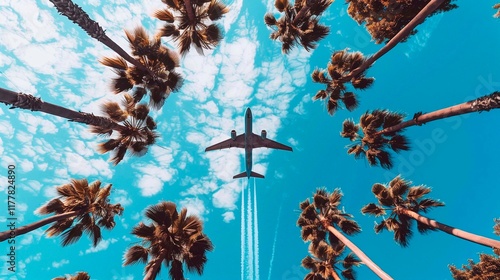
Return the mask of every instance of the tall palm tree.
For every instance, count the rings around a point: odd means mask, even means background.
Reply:
[[[119,57],[112,58],[105,57],[99,61],[106,66],[113,68],[118,77],[114,79],[112,85],[113,93],[118,94],[118,93],[134,89],[134,98],[137,103],[148,93],[149,97],[149,104],[151,108],[158,109],[162,107],[164,102],[171,92],[179,89],[182,84],[182,79],[180,74],[175,71],[175,68],[179,66],[179,58],[176,53],[161,44],[161,39],[158,35],[151,39],[143,27],[138,27],[132,32],[125,31],[128,40],[133,54],[141,64],[146,66],[148,71],[135,66],[129,66],[123,58]]]
[[[500,3],[496,4],[492,7],[495,9],[499,9],[498,10],[494,16],[494,17],[499,18],[500,18]]]
[[[55,187],[60,197],[55,198],[38,208],[36,212],[43,215],[49,214],[53,215],[33,223],[20,227],[15,230],[15,235],[18,236],[25,234],[48,224],[52,224],[46,231],[46,235],[49,237],[61,235],[63,247],[79,240],[83,233],[88,234],[92,241],[94,247],[102,240],[101,231],[101,227],[111,230],[116,224],[114,220],[115,215],[121,215],[124,209],[120,204],[109,204],[109,196],[111,192],[111,183],[101,188],[101,182],[97,180],[89,184],[86,179],[72,179],[70,183]],[[0,242],[7,240],[10,236],[10,231],[0,232]]]
[[[334,52],[331,57],[331,61],[329,62],[326,70],[320,69],[314,70],[311,76],[314,82],[327,85],[325,90],[319,90],[313,98],[315,100],[321,99],[323,100],[327,99],[326,104],[327,110],[330,115],[333,115],[338,109],[342,108],[342,103],[347,110],[351,111],[358,107],[359,102],[354,92],[348,90],[344,82],[339,82],[339,78],[349,73],[363,63],[366,60],[360,52],[349,52],[345,50]],[[374,80],[373,78],[368,78],[363,74],[349,80],[354,88],[362,90],[370,87]]]
[[[212,49],[216,47],[223,37],[219,26],[213,22],[222,18],[224,14],[229,13],[229,8],[224,4],[217,0],[161,0],[168,6],[165,9],[156,11],[154,16],[159,19],[166,22],[164,26],[159,32],[159,36],[171,37],[177,42],[179,51],[183,56],[190,50],[191,44],[201,54],[203,54],[203,49]]]
[[[132,57],[111,39],[106,35],[104,30],[98,23],[91,19],[87,13],[79,6],[75,4],[70,0],[50,0],[50,2],[54,4],[59,13],[65,16],[73,22],[80,26],[88,35],[95,39],[99,41],[111,49],[116,53],[126,60],[134,65],[142,71],[149,72],[148,68],[143,65],[139,61]]]
[[[340,242],[330,245],[325,240],[321,240],[318,242],[312,242],[309,247],[309,251],[312,256],[305,257],[302,261],[302,266],[307,269],[312,270],[305,276],[304,280],[323,279],[331,279],[340,280],[339,271],[344,279],[355,279],[355,274],[352,266],[358,266],[362,263],[351,253],[350,253],[342,259],[340,258],[345,249],[345,245]],[[344,269],[342,271],[339,267],[340,264]]]
[[[267,13],[264,18],[266,25],[270,27],[273,31],[269,37],[273,40],[279,40],[282,44],[282,53],[287,54],[294,45],[300,44],[308,51],[317,47],[317,42],[327,36],[329,32],[329,28],[323,25],[319,24],[319,16],[332,4],[334,0],[296,0],[294,4],[290,4],[288,0],[275,0],[275,6],[282,15],[278,20],[272,13]]]
[[[336,244],[340,242],[346,246],[365,264],[377,275],[383,279],[392,279],[389,275],[382,270],[362,251],[340,232],[351,235],[361,232],[361,230],[358,224],[352,219],[352,215],[346,213],[338,208],[341,202],[342,194],[339,189],[334,190],[330,195],[325,189],[318,189],[314,195],[312,203],[307,199],[299,205],[302,211],[297,223],[301,228],[301,233],[303,241],[319,242],[326,239],[331,244]]]
[[[73,276],[69,275],[66,276],[53,278],[52,280],[90,280],[90,276],[85,272],[78,272],[77,274]]]
[[[494,255],[485,254],[481,253],[479,262],[477,263],[470,259],[468,261],[468,265],[462,265],[462,269],[458,269],[455,265],[448,265],[454,279],[459,280],[481,280],[496,279],[500,273],[500,249],[494,249]],[[500,229],[498,228],[499,224],[498,219],[495,219],[495,234],[500,236]]]
[[[184,280],[184,265],[190,272],[195,271],[201,275],[205,264],[207,260],[206,256],[206,252],[213,249],[211,241],[203,232],[203,228],[201,220],[195,216],[187,216],[187,209],[183,208],[179,214],[174,203],[162,201],[158,204],[150,206],[146,209],[145,216],[153,221],[149,226],[141,222],[132,230],[132,234],[142,239],[142,245],[135,245],[129,248],[124,256],[124,265],[129,265],[139,262],[146,263],[144,280],[150,280],[154,279],[158,276],[162,262],[166,267],[170,267],[169,272],[171,280]]]
[[[14,92],[6,89],[0,88],[0,102],[10,105],[10,108],[19,108],[34,111],[41,111],[45,113],[65,118],[72,121],[86,124],[90,126],[90,131],[97,134],[112,136],[117,138],[111,138],[97,149],[102,153],[114,150],[115,152],[111,159],[115,165],[121,161],[128,149],[134,155],[143,155],[147,150],[148,146],[154,144],[158,136],[154,130],[156,129],[156,124],[150,116],[148,116],[149,110],[146,105],[140,104],[136,104],[133,97],[125,94],[123,104],[126,109],[122,111],[119,104],[112,102],[107,103],[104,107],[105,112],[109,117],[96,116],[92,114],[88,113],[74,111],[67,108],[42,101],[41,99],[28,94]]]
[[[372,191],[377,199],[377,204],[373,203],[369,203],[362,208],[362,213],[377,216],[386,216],[389,210],[389,218],[384,218],[381,222],[375,225],[375,232],[378,233],[385,229],[394,232],[394,238],[397,243],[404,247],[408,246],[412,233],[413,222],[417,221],[417,228],[420,233],[425,233],[431,230],[439,230],[454,236],[485,246],[492,248],[500,248],[500,241],[495,240],[470,233],[435,221],[419,214],[419,212],[427,213],[431,208],[444,206],[443,202],[423,197],[430,192],[431,188],[423,186],[411,186],[411,182],[405,180],[398,175],[387,185],[377,183],[372,186]]]
[[[386,149],[391,149],[396,152],[410,149],[407,138],[400,133],[406,128],[411,126],[420,125],[432,121],[469,113],[476,112],[488,111],[493,109],[500,108],[500,92],[494,92],[494,93],[460,104],[425,114],[419,112],[415,114],[411,120],[403,121],[404,115],[394,112],[390,112],[386,110],[375,110],[362,115],[358,124],[349,119],[344,121],[341,136],[350,139],[353,143],[346,153],[354,155],[356,159],[365,156],[370,165],[380,165],[384,168],[390,169],[393,166],[390,154]]]
[[[409,35],[411,35],[415,28],[429,16],[435,13],[444,5],[447,7],[441,11],[451,10],[457,6],[452,4],[446,6],[445,4],[450,2],[450,0],[430,0],[407,24],[405,23],[403,28],[399,30],[396,29],[397,33],[393,36],[386,38],[390,39],[382,48],[363,62],[360,66],[353,70],[348,74],[339,78],[339,82],[347,82],[365,72],[372,64],[389,51],[396,46],[399,42],[403,42]],[[405,6],[401,1],[382,1],[385,3],[397,3],[402,10],[394,13],[404,13],[407,11],[412,11],[413,7],[417,7],[413,4],[409,6]],[[355,5],[356,9],[368,3],[367,0],[362,0],[364,1],[354,3],[360,3]],[[380,6],[381,1],[375,1],[369,0],[371,6]],[[414,3],[420,3],[418,7],[420,7],[424,1],[418,0],[413,0]],[[349,10],[355,9],[353,4],[353,8],[349,7]],[[395,22],[390,22],[391,26],[395,24]],[[386,19],[382,19],[381,22],[386,22]],[[350,14],[355,12],[350,11]],[[356,16],[350,15],[354,18]]]

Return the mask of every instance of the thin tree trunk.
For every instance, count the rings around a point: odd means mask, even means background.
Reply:
[[[381,130],[374,134],[377,135],[395,132],[411,126],[424,124],[425,123],[436,120],[469,113],[481,111],[488,111],[492,109],[500,108],[500,92],[495,92],[491,94],[474,100],[473,100],[429,113],[417,116],[410,120]]]
[[[393,48],[411,33],[413,29],[421,23],[445,1],[443,0],[431,0],[409,23],[396,34],[393,38],[388,41],[386,45],[382,47],[379,51],[372,56],[367,59],[364,63],[354,70],[349,74],[345,76],[340,79],[341,82],[346,82],[357,76],[361,73],[367,69],[377,60]]]
[[[191,24],[194,26],[196,22],[196,18],[194,12],[192,8],[192,5],[190,0],[184,0],[184,5],[186,9],[187,14]]]
[[[151,267],[147,270],[143,280],[154,280],[156,277],[160,268],[162,262],[161,253],[160,256],[157,257],[153,260],[152,261],[153,263]]]
[[[83,112],[78,112],[56,105],[42,101],[41,99],[28,94],[18,93],[2,88],[0,88],[0,102],[13,106],[10,108],[16,108],[27,109],[33,111],[38,111],[68,119],[68,120],[101,127],[108,127],[114,130],[120,131],[124,131],[126,128],[110,119]]]
[[[86,12],[82,8],[75,4],[70,0],[49,0],[55,6],[59,13],[65,16],[73,22],[78,25],[90,36],[95,39],[99,41],[111,49],[116,53],[129,62],[138,68],[142,71],[148,72],[152,77],[154,77],[153,73],[146,67],[138,61],[132,57],[111,39],[106,35],[104,30],[96,21],[92,20]]]
[[[79,211],[70,211],[70,212],[59,214],[54,215],[38,221],[15,229],[15,237],[25,234],[41,227],[50,223],[65,219],[71,217],[78,215]],[[0,232],[0,242],[2,242],[10,238],[11,236],[11,232],[9,229],[8,231]],[[9,220],[6,221],[9,222]]]
[[[323,226],[327,229],[333,234],[343,243],[355,254],[359,257],[360,260],[378,276],[382,279],[394,279],[391,277],[381,269],[361,250],[353,243],[336,229],[328,223],[328,222],[322,215],[318,215],[319,220],[322,222]]]
[[[331,274],[332,278],[335,280],[341,280],[340,278],[334,269],[332,267]]]
[[[485,246],[492,248],[496,248],[500,249],[500,241],[495,240],[474,234],[440,223],[434,220],[430,219],[415,212],[398,206],[395,210],[397,214],[402,214],[412,218],[422,223],[432,227],[440,230],[449,234],[463,239],[469,241]]]

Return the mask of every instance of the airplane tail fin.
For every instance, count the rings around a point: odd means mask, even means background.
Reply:
[[[234,176],[233,175],[233,179],[242,178],[247,177],[247,172],[245,171],[241,173]],[[263,178],[264,178],[264,176],[258,173],[251,171],[250,177]]]

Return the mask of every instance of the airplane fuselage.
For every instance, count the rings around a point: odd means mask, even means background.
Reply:
[[[246,170],[247,176],[249,179],[251,174],[252,168],[252,152],[253,148],[252,143],[252,139],[253,135],[252,130],[252,113],[250,109],[251,108],[247,108],[245,115],[245,152]]]

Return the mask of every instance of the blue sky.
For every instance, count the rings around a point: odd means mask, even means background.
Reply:
[[[500,75],[496,62],[500,60],[500,20],[493,18],[495,1],[455,1],[459,8],[433,17],[420,26],[416,35],[381,58],[367,73],[377,79],[371,89],[359,93],[361,105],[355,112],[339,111],[333,118],[327,114],[324,102],[310,100],[321,86],[311,82],[310,73],[316,68],[325,68],[333,51],[348,48],[371,55],[381,47],[370,40],[369,33],[346,14],[347,6],[341,1],[333,2],[320,21],[331,28],[329,36],[311,53],[296,48],[284,57],[278,43],[270,40],[263,18],[267,11],[276,11],[272,1],[252,1],[234,0],[227,3],[231,10],[220,23],[226,36],[218,48],[202,57],[194,51],[183,58],[179,69],[185,80],[183,87],[169,97],[162,109],[155,114],[161,136],[157,145],[141,158],[128,157],[116,167],[94,149],[101,139],[89,133],[84,125],[36,112],[12,110],[0,105],[0,160],[2,164],[0,191],[6,192],[6,164],[12,162],[17,165],[17,207],[19,224],[31,223],[41,218],[33,212],[56,194],[53,187],[69,182],[70,178],[85,178],[113,184],[112,201],[121,203],[126,209],[113,231],[103,231],[104,240],[94,249],[86,235],[76,244],[61,248],[59,238],[45,238],[43,228],[17,238],[18,274],[12,275],[3,263],[0,279],[45,279],[85,270],[95,279],[142,279],[143,265],[121,267],[123,252],[139,240],[128,233],[141,219],[145,208],[162,200],[172,201],[204,219],[205,230],[216,248],[209,255],[203,276],[188,274],[189,279],[239,279],[241,263],[241,191],[247,184],[246,180],[233,180],[232,176],[244,170],[243,151],[234,149],[204,153],[205,147],[229,137],[231,128],[243,133],[245,107],[252,107],[255,133],[265,128],[270,138],[294,147],[293,153],[263,149],[254,151],[254,170],[267,176],[255,181],[258,209],[259,279],[302,279],[307,272],[299,264],[308,253],[296,223],[299,214],[298,205],[319,187],[342,188],[345,211],[352,214],[364,231],[350,239],[394,279],[451,279],[447,264],[464,265],[470,257],[477,260],[479,252],[491,253],[488,249],[439,232],[422,235],[415,233],[408,248],[401,248],[387,231],[377,235],[373,232],[374,218],[360,214],[361,206],[374,201],[370,186],[377,182],[385,183],[399,174],[418,185],[424,184],[433,188],[430,197],[442,200],[447,205],[429,212],[429,217],[470,232],[493,238],[493,218],[500,217],[497,198],[500,194],[497,162],[500,133],[496,128],[500,113],[496,111],[453,118],[407,129],[405,135],[411,139],[413,150],[396,156],[393,170],[388,171],[348,156],[344,147],[350,143],[339,136],[343,119],[356,119],[367,110],[384,108],[412,114],[419,111],[427,112],[464,102],[500,89]],[[107,100],[120,100],[108,89],[113,72],[98,63],[98,59],[115,54],[55,11],[50,1],[0,0],[0,87],[30,93],[61,106],[98,114],[100,104]],[[160,1],[84,0],[76,2],[106,29],[107,34],[128,51],[128,45],[123,32],[142,24],[152,34],[162,25],[150,15],[163,5]],[[356,268],[359,279],[378,279],[367,267]],[[157,279],[169,279],[166,268]],[[0,212],[0,223],[5,224],[5,212]],[[0,244],[2,257],[7,244]]]

